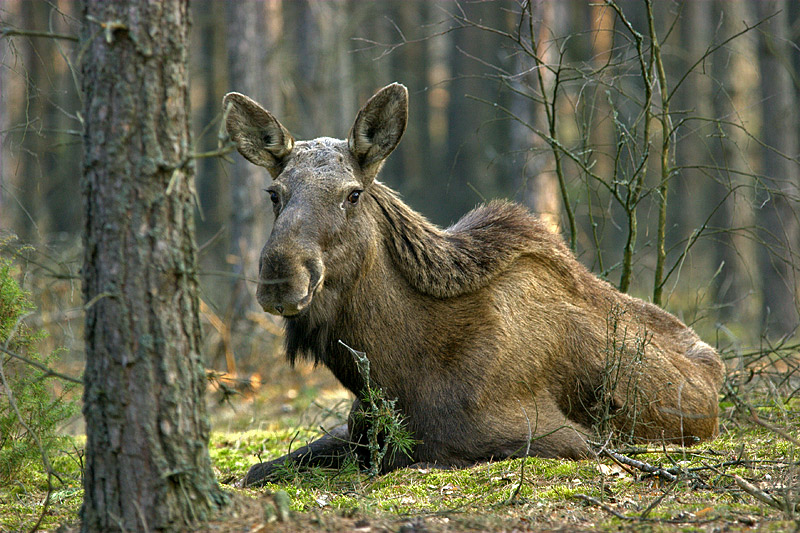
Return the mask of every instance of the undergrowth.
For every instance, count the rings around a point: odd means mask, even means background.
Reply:
[[[34,330],[25,323],[25,318],[35,310],[26,292],[22,290],[15,278],[15,268],[11,261],[0,258],[0,362],[0,486],[5,487],[0,503],[4,508],[0,515],[0,529],[6,530],[8,519],[18,524],[16,517],[24,516],[31,494],[42,505],[41,490],[45,491],[47,504],[53,499],[67,498],[71,492],[59,493],[52,490],[53,476],[62,481],[66,474],[58,472],[61,466],[67,466],[55,457],[71,445],[70,439],[59,434],[60,426],[76,413],[76,403],[66,398],[71,388],[59,382],[52,388],[46,379],[51,376],[45,368],[59,358],[59,350],[47,355],[40,354],[38,348],[45,335],[43,331]]]
[[[262,424],[262,430],[217,432],[212,435],[210,451],[219,480],[226,489],[258,503],[255,511],[208,526],[215,531],[387,530],[476,531],[571,529],[674,531],[727,530],[792,530],[800,527],[800,459],[796,442],[800,437],[800,402],[798,346],[789,342],[748,350],[722,350],[729,370],[721,395],[720,437],[689,449],[651,445],[645,448],[616,441],[615,453],[653,468],[654,474],[606,455],[583,461],[530,458],[485,463],[464,470],[401,469],[379,477],[359,470],[353,461],[338,469],[287,470],[287,476],[260,489],[233,488],[254,463],[271,460],[318,437],[320,420],[303,414],[320,398],[319,390],[298,388],[296,393],[277,403],[272,393],[250,396],[237,394],[230,400],[241,417],[222,425],[231,429]],[[54,438],[47,449],[55,476],[50,484],[39,451],[29,453],[9,480],[0,482],[0,531],[27,531],[37,521],[48,493],[50,504],[39,529],[53,530],[61,524],[76,524],[82,499],[83,440],[58,438],[59,423],[51,420]],[[49,365],[59,352],[41,347],[42,335],[18,318],[33,310],[24,292],[3,280],[2,289],[3,303],[1,347],[11,338],[22,345],[7,347]],[[362,398],[377,417],[394,424],[402,437],[402,423],[380,397],[378,386]],[[373,466],[391,450],[382,436],[395,430],[387,427],[375,432],[372,446]],[[639,332],[628,332],[622,345],[609,345],[610,356],[626,347],[636,354],[642,349]],[[55,384],[31,368],[19,374],[36,386]],[[40,395],[39,413],[52,417],[60,414]],[[609,388],[619,373],[619,359],[610,357]],[[284,409],[286,418],[280,423],[263,409]],[[286,496],[290,517],[281,515],[278,495]],[[12,356],[2,355],[5,371],[17,364]],[[15,274],[13,267],[3,262],[2,279]],[[317,410],[323,413],[331,402],[322,402]],[[25,394],[15,392],[17,401],[24,401]],[[9,324],[17,329],[9,337]]]

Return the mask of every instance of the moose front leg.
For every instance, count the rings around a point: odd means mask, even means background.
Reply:
[[[276,478],[279,472],[288,465],[304,468],[315,467],[323,467],[336,468],[340,467],[348,456],[352,456],[353,449],[347,425],[343,424],[334,428],[324,436],[295,451],[274,460],[254,465],[250,468],[240,484],[244,487],[259,486]]]

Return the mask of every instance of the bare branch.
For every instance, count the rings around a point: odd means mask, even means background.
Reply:
[[[81,385],[84,384],[82,380],[56,371],[31,359],[25,357],[9,350],[5,347],[0,347],[0,351],[8,355],[40,370],[44,373],[44,377],[55,377],[70,382]]]
[[[674,474],[660,467],[653,466],[648,463],[634,459],[603,447],[600,452],[601,455],[605,455],[617,462],[622,464],[636,468],[644,472],[661,477],[668,481],[674,481],[678,478]]]
[[[785,504],[770,495],[759,489],[754,485],[735,474],[733,474],[733,478],[739,487],[740,487],[746,492],[762,502],[774,508],[784,512],[789,512]]]
[[[49,32],[50,31],[29,30],[7,27],[5,27],[0,30],[0,38],[4,38],[16,36],[33,37],[57,39],[78,42],[79,38],[73,35]]]

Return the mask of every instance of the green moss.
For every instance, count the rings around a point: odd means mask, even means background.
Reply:
[[[13,483],[0,487],[0,531],[28,531],[38,519],[42,511],[42,506],[47,493],[47,483],[46,476],[41,470],[41,465],[31,464],[21,471]],[[80,454],[73,449],[72,451],[58,452],[51,458],[54,470],[58,473],[58,477],[53,479],[54,486],[50,496],[47,512],[40,527],[43,530],[52,530],[62,524],[75,523],[83,498],[81,483]]]
[[[241,479],[251,465],[284,455],[291,447],[296,448],[317,437],[319,433],[306,429],[296,430],[285,429],[275,431],[253,430],[241,433],[223,433],[215,432],[211,434],[209,449],[212,462],[222,475],[223,479],[231,475]]]
[[[554,501],[567,501],[575,498],[577,493],[583,493],[580,490],[563,486],[555,486],[551,488],[537,493],[536,497]]]
[[[637,459],[666,468],[680,467],[684,473],[677,485],[672,486],[642,472],[627,472],[608,460],[569,461],[537,458],[514,459],[484,464],[463,470],[403,469],[372,479],[351,467],[346,471],[320,470],[296,472],[286,481],[267,485],[264,489],[271,492],[283,490],[290,496],[293,511],[304,513],[330,513],[379,517],[479,515],[502,521],[521,517],[568,516],[575,510],[584,513],[602,529],[614,529],[622,523],[629,525],[633,523],[654,531],[683,529],[692,530],[696,514],[723,522],[740,514],[771,523],[781,516],[777,511],[759,504],[732,484],[733,473],[752,479],[761,474],[781,475],[778,461],[786,459],[791,450],[784,441],[762,428],[745,426],[729,432],[705,446],[687,450],[636,455]],[[252,439],[263,441],[262,448],[277,455],[286,451],[287,433],[267,433],[241,435],[241,441],[228,438],[223,442],[238,442],[239,450],[258,448]],[[586,504],[581,495],[592,497],[634,520],[622,522],[602,509]],[[743,453],[758,460],[737,464]],[[657,500],[657,505],[649,511],[646,519],[640,519],[641,513]],[[707,468],[708,464],[716,465],[719,474]],[[706,484],[707,490],[699,487],[700,481]]]

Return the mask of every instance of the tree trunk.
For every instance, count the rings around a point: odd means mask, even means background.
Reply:
[[[43,88],[50,84],[49,77],[53,74],[48,71],[54,60],[55,47],[52,39],[28,39],[22,45],[26,88],[26,103],[19,111],[17,124],[25,124],[19,154],[21,162],[18,175],[21,179],[19,196],[21,203],[17,223],[23,242],[40,243],[46,242],[49,231],[49,218],[45,202],[46,180],[47,172],[45,160],[48,143],[43,125],[47,109],[47,96]],[[35,28],[48,18],[49,6],[43,2],[27,1],[21,3],[21,20],[24,28]]]
[[[282,116],[280,45],[282,29],[282,6],[280,0],[225,2],[228,32],[227,44],[230,90],[247,94],[263,105],[277,116]],[[235,158],[231,173],[232,207],[230,217],[231,237],[229,255],[234,273],[230,306],[230,330],[247,336],[246,312],[257,311],[254,298],[255,286],[247,281],[257,279],[260,251],[266,241],[271,225],[266,195],[263,190],[271,181],[265,169],[253,165],[243,158]],[[226,340],[227,371],[234,374],[236,370],[230,339]]]
[[[605,87],[599,84],[593,100],[594,109],[592,111],[593,124],[591,126],[589,143],[593,150],[594,172],[603,179],[610,182],[613,178],[616,146],[616,137],[613,117]],[[601,80],[609,75],[603,71],[609,66],[612,59],[614,40],[614,30],[616,15],[610,6],[592,2],[590,6],[590,20],[592,35],[592,61],[594,68],[604,73],[597,75]]]
[[[192,101],[196,103],[193,117],[194,131],[201,133],[193,142],[199,152],[217,149],[218,121],[222,98],[229,88],[227,76],[228,56],[225,44],[224,25],[219,23],[225,17],[225,3],[215,0],[195,0],[190,3],[193,14],[194,38],[197,43],[190,60],[198,82],[192,89]],[[229,250],[229,240],[225,238],[215,238],[220,228],[228,223],[231,206],[227,200],[230,196],[230,187],[218,171],[220,164],[216,158],[201,158],[196,163],[196,187],[200,210],[197,237],[201,243],[209,243],[205,250],[209,257],[222,258]],[[210,292],[209,300],[227,302],[229,292],[226,286],[224,290]],[[219,268],[217,263],[211,262],[213,270]]]
[[[544,223],[554,232],[560,232],[561,198],[553,151],[549,144],[539,136],[527,134],[517,124],[511,127],[522,131],[512,133],[512,137],[530,138],[530,144],[528,148],[534,155],[526,164],[521,176],[522,182],[520,187],[522,202],[541,218]],[[554,30],[557,23],[556,10],[559,6],[554,2],[537,0],[533,4],[530,15],[537,18],[534,23],[536,50],[542,68],[534,69],[531,59],[520,57],[518,68],[522,71],[532,71],[526,78],[527,85],[532,88],[528,90],[540,95],[551,107],[554,96],[555,76],[547,67],[557,68],[558,58],[558,44],[554,42]],[[549,132],[548,112],[543,105],[536,105],[532,102],[519,102],[521,96],[514,97],[517,103],[512,105],[512,109],[521,108],[526,105],[533,108],[526,113],[536,129],[545,132]],[[531,35],[527,34],[526,38],[531,40]],[[518,150],[524,147],[520,146],[513,149]]]
[[[800,251],[800,224],[796,215],[800,193],[800,166],[792,157],[800,153],[798,134],[797,92],[789,69],[792,54],[788,13],[790,3],[784,0],[758,2],[759,19],[770,17],[764,32],[760,33],[761,100],[762,106],[764,146],[762,152],[765,198],[758,213],[766,246],[760,247],[761,276],[763,280],[763,296],[762,315],[765,329],[770,336],[778,337],[791,334],[798,329],[798,303],[800,299],[800,275],[797,264]]]
[[[207,448],[209,429],[203,399],[205,380],[201,362],[195,250],[190,184],[193,177],[188,118],[187,58],[188,5],[186,0],[108,2],[104,0],[87,0],[84,7],[83,74],[85,137],[83,192],[85,214],[83,288],[87,311],[85,329],[86,355],[84,406],[87,438],[82,531],[147,531],[180,530],[205,519],[226,500],[213,475]]]
[[[391,58],[394,60],[393,71],[405,73],[402,79],[412,96],[410,106],[407,131],[414,134],[406,134],[396,156],[395,166],[404,180],[405,196],[414,201],[419,198],[425,199],[429,178],[425,171],[426,162],[431,160],[428,132],[427,78],[428,74],[427,53],[427,41],[405,44],[404,54],[396,54]],[[389,10],[390,15],[400,28],[407,28],[410,32],[425,27],[430,6],[425,3],[405,2],[391,4]]]
[[[754,295],[758,293],[755,244],[750,237],[754,225],[752,183],[748,176],[752,171],[754,145],[749,138],[757,122],[757,85],[755,35],[750,32],[737,37],[713,55],[712,68],[721,89],[716,96],[714,104],[716,117],[720,119],[715,156],[718,169],[715,204],[721,201],[722,206],[713,221],[714,225],[721,230],[716,251],[716,263],[721,269],[716,285],[715,301],[720,305],[721,320],[745,323],[756,323],[760,312]],[[742,0],[721,1],[717,4],[722,13],[721,34],[726,37],[740,31],[745,21],[752,21],[749,5]]]
[[[692,231],[701,226],[707,214],[707,209],[715,207],[708,205],[708,188],[710,184],[703,168],[712,165],[706,140],[717,135],[711,119],[714,115],[711,97],[715,90],[712,76],[700,64],[688,75],[681,89],[675,94],[676,108],[685,110],[692,119],[687,121],[676,136],[676,160],[689,168],[682,168],[674,180],[677,199],[676,205],[685,206],[678,212],[682,222],[676,226],[684,239],[689,239]],[[683,64],[675,71],[686,71],[705,54],[712,41],[716,22],[713,6],[710,2],[686,2],[684,6],[685,14],[680,23],[680,39],[687,52],[683,57]]]

